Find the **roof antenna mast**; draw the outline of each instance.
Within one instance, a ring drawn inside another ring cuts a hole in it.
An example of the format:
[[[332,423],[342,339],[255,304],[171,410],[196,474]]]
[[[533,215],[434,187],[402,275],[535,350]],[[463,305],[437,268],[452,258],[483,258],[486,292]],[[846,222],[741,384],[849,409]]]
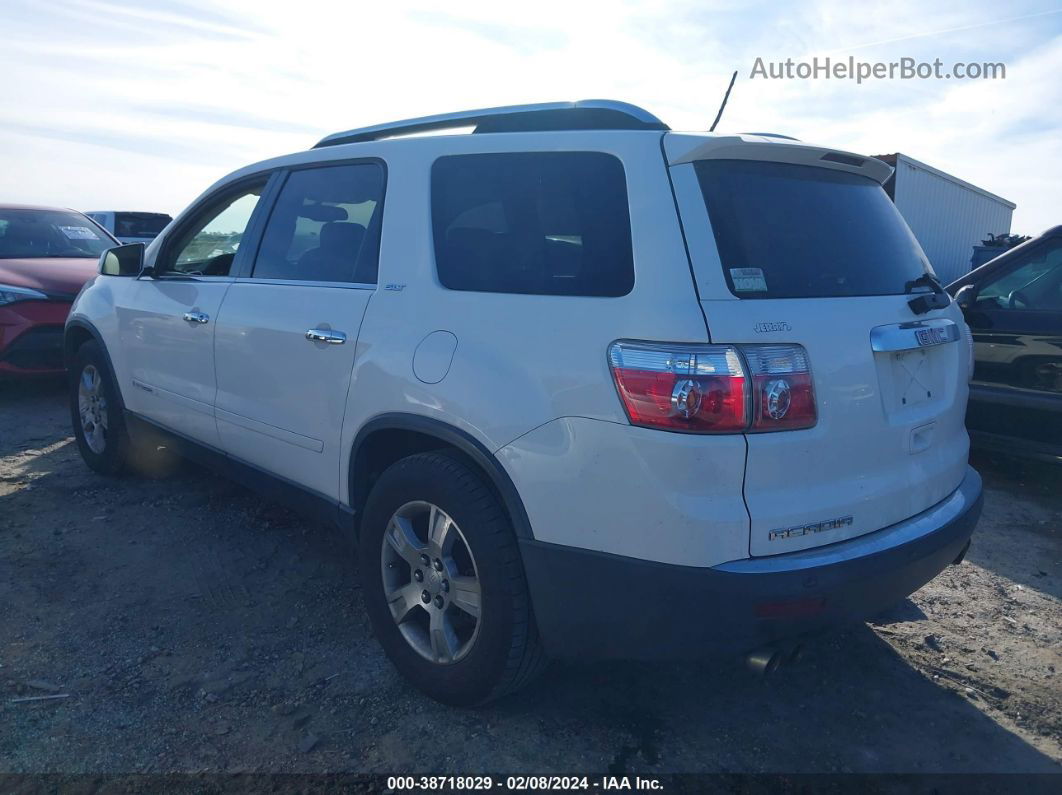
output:
[[[716,116],[708,132],[713,132],[718,124],[725,108],[736,79],[738,72],[735,70],[732,76],[725,94]]]

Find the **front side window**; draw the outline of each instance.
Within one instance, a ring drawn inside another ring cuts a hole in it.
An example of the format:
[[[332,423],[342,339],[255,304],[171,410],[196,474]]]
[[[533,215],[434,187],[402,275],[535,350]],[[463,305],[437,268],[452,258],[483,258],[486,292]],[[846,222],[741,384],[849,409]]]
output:
[[[204,211],[196,221],[178,237],[171,250],[174,254],[167,257],[167,261],[161,264],[161,275],[174,274],[204,276],[225,276],[229,274],[237,251],[265,185],[264,180],[225,197]]]
[[[1026,261],[1008,272],[985,283],[977,293],[977,307],[982,309],[1029,310],[1038,311],[1062,311],[1062,243],[1053,241],[1037,252],[1032,253]]]
[[[79,214],[65,211],[0,209],[0,259],[75,258],[97,258],[106,250],[115,245],[114,241],[104,233],[88,218]]]
[[[376,282],[378,241],[384,184],[384,168],[376,162],[295,170],[288,176],[268,220],[252,274],[254,278],[330,282],[350,282],[371,284]]]
[[[611,297],[627,295],[635,284],[630,223],[625,176],[621,162],[612,155],[594,152],[527,152],[446,156],[437,160],[432,167],[432,210],[435,251],[439,280],[448,289],[504,293]]]
[[[763,161],[707,160],[695,162],[695,169],[705,201],[725,277],[732,293],[740,298],[788,298],[866,296],[904,294],[908,283],[931,271],[922,250],[887,194],[876,181],[861,175],[820,167]]]

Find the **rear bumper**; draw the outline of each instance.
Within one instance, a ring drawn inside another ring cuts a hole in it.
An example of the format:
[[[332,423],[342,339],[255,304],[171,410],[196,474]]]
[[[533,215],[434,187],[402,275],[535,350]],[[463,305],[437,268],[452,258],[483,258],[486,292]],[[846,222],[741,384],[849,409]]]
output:
[[[802,552],[742,560],[707,568],[669,565],[527,540],[520,542],[538,626],[548,653],[557,657],[650,659],[696,657],[714,653],[748,651],[761,646],[871,617],[913,593],[963,553],[982,511],[982,479],[970,468],[960,486],[951,496],[927,511],[898,524],[855,539]]]
[[[63,372],[63,341],[64,325],[72,303],[56,301],[24,301],[0,307],[0,376],[16,376],[51,375]]]

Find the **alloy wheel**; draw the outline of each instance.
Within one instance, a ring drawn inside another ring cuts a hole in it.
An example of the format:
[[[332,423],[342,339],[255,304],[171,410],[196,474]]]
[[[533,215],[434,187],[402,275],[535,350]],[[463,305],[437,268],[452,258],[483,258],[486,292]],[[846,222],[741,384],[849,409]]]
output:
[[[392,617],[406,641],[423,658],[438,664],[450,664],[460,661],[471,651],[478,636],[481,618],[482,596],[478,571],[467,540],[454,520],[443,510],[430,502],[414,501],[401,506],[392,516],[384,533],[381,554],[381,569],[385,595]]]
[[[106,447],[108,422],[106,398],[103,391],[101,372],[93,365],[88,363],[82,370],[78,386],[78,407],[81,426],[86,443],[91,451],[98,455],[102,455]]]

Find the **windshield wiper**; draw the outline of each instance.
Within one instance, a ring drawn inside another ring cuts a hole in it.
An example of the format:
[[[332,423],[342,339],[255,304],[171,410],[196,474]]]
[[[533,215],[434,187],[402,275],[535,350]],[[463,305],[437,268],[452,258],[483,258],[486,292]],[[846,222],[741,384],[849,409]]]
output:
[[[908,305],[915,314],[923,314],[935,309],[944,309],[950,304],[950,297],[939,280],[932,274],[927,272],[914,279],[906,282],[904,292],[909,295],[916,287],[929,287],[933,292],[926,294],[921,294],[908,302]]]

